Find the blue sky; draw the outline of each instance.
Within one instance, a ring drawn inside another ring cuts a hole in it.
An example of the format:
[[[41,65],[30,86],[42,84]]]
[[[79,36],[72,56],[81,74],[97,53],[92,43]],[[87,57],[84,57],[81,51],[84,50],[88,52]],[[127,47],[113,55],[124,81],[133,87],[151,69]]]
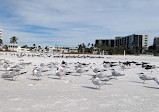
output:
[[[154,36],[159,36],[159,17],[158,13],[159,7],[159,0],[0,0],[0,25],[3,29],[3,36],[4,44],[9,44],[10,37],[15,36],[19,37],[18,43],[21,45],[31,45],[35,43],[36,45],[47,46],[47,45],[52,46],[56,45],[61,46],[76,46],[82,43],[94,43],[96,39],[111,39],[116,37],[114,36],[125,36],[133,34],[149,34],[149,44],[151,45],[153,42]]]

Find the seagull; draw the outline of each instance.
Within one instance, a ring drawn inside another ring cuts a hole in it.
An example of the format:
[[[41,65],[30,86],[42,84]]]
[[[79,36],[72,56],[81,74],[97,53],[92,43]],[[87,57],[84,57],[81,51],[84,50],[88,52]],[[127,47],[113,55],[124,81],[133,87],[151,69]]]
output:
[[[62,60],[61,67],[66,68],[68,66],[67,62],[63,61]]]
[[[3,65],[3,69],[4,67],[7,71],[8,66],[9,67],[11,66],[7,63],[4,63]]]
[[[21,64],[25,61],[22,59],[18,60],[20,61],[20,65]]]
[[[153,80],[159,85],[159,78],[155,77]]]
[[[76,72],[80,74],[81,77],[81,73],[84,73],[89,71],[90,70],[85,70],[79,67],[75,68]]]
[[[26,68],[25,67],[19,64],[16,65],[11,68],[14,68],[18,70],[22,69]]]
[[[136,74],[140,76],[139,77],[142,81],[143,79],[143,85],[145,81],[146,80],[154,80],[154,77],[147,75],[146,75],[143,73],[138,73]]]
[[[66,75],[65,69],[63,68],[57,68],[56,72],[55,70],[55,75],[59,77],[60,80],[61,78],[61,77]]]
[[[44,62],[43,64],[42,62],[40,65],[41,68],[44,68],[45,66]]]
[[[36,66],[33,70],[33,76],[37,76],[38,78],[39,81],[39,77],[43,76],[42,75],[41,69],[37,67]]]
[[[55,68],[57,67],[53,64],[55,63],[50,62],[50,63],[46,65],[52,72],[52,69]]]
[[[121,69],[124,71],[126,68],[127,67],[123,64],[122,66],[121,64]]]
[[[77,65],[74,67],[81,68],[87,67],[88,64],[89,66],[89,64],[77,62]]]
[[[92,69],[94,73],[99,73],[97,72],[101,71],[99,72],[108,71],[104,69],[100,69],[92,66],[90,68]]]
[[[27,73],[28,72],[24,72],[20,73],[19,71],[13,71],[15,70],[11,71],[8,71],[4,73],[3,73],[1,77],[5,79],[10,79],[11,77],[12,81],[15,80],[16,80],[17,76]],[[14,80],[14,78],[15,78],[15,79]]]
[[[116,80],[118,76],[124,76],[126,74],[122,74],[117,72],[113,69],[112,70],[112,76],[116,77]]]
[[[104,79],[108,80],[106,79],[112,77],[112,75],[108,75],[100,72],[101,71],[98,71],[97,76],[99,78],[102,80],[106,80]]]
[[[103,63],[103,67],[105,68],[109,68],[108,67],[107,63]]]
[[[99,89],[100,89],[101,86],[106,84],[106,81],[102,81],[101,79],[96,76],[98,75],[94,75],[92,78],[92,81],[95,86],[96,84],[96,88]]]

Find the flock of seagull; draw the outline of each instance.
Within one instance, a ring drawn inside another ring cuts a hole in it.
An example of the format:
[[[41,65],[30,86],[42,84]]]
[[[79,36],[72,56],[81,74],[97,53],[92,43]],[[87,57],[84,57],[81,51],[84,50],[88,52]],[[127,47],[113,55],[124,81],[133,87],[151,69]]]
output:
[[[113,79],[117,81],[118,77],[122,77],[126,75],[126,74],[119,73],[117,70],[115,70],[116,67],[120,67],[122,71],[125,71],[127,69],[131,69],[133,65],[134,66],[140,66],[144,69],[147,70],[151,70],[151,74],[153,71],[153,69],[158,68],[158,67],[154,65],[150,65],[149,63],[145,62],[141,62],[141,63],[133,61],[117,62],[113,62],[103,61],[102,66],[101,68],[96,67],[96,63],[84,63],[80,62],[72,63],[68,63],[65,61],[60,62],[62,63],[54,62],[44,63],[40,63],[40,65],[36,65],[32,70],[32,75],[33,77],[37,77],[37,81],[38,81],[42,78],[41,77],[45,76],[44,73],[46,73],[49,71],[50,71],[55,74],[51,74],[59,78],[59,80],[68,75],[72,75],[72,76],[76,75],[77,76],[81,76],[88,72],[88,71],[92,71],[91,78],[92,83],[96,86],[97,89],[100,89],[100,87],[107,84],[107,82]],[[13,55],[14,55],[18,57],[19,61],[19,63],[11,62],[8,60],[4,59],[0,59],[0,71],[2,71],[1,78],[5,79],[16,80],[18,76],[25,74],[27,74],[27,71],[25,71],[25,67],[28,66],[28,67],[32,65],[32,62],[26,62],[22,59],[24,56],[31,57],[45,57],[43,58],[50,57],[56,57],[58,56],[39,54],[41,55],[30,54],[26,54],[10,53],[11,57]],[[159,78],[157,77],[152,76],[144,74],[145,73],[136,73],[138,74],[140,79],[143,80],[143,83],[148,80],[154,80],[159,86]],[[101,58],[103,57],[87,56],[71,56],[67,57],[64,58]],[[5,53],[1,53],[0,55],[8,55],[9,53],[7,54]],[[106,73],[106,71],[111,71],[111,74]]]

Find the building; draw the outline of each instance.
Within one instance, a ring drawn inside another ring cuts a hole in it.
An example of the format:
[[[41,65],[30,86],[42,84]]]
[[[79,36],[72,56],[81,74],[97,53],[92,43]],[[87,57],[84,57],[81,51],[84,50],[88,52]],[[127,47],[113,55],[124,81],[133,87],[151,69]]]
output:
[[[115,40],[113,39],[99,39],[95,41],[95,45],[104,45],[112,47],[114,47],[115,43]]]
[[[30,49],[26,48],[21,48],[19,45],[15,44],[10,44],[12,45],[8,45],[8,50],[12,51],[21,52],[30,52]]]
[[[153,46],[154,46],[159,49],[159,37],[155,37],[154,39]]]
[[[131,34],[133,35],[123,36],[119,36],[114,38],[116,39],[101,39],[95,40],[95,45],[104,45],[112,47],[118,47],[122,46],[126,48],[127,49],[132,50],[130,49],[135,50],[137,51],[135,52],[141,52],[139,53],[143,52],[143,51],[148,49],[148,42],[149,36],[146,34]],[[159,44],[158,45],[159,47]]]
[[[77,54],[78,50],[78,47],[69,47],[68,50],[68,52],[76,52]]]
[[[122,37],[116,37],[115,40],[115,46],[118,47],[123,45],[124,46],[128,49],[133,49],[134,47],[139,48],[143,48],[145,50],[149,49],[148,48],[148,42],[149,36],[146,34],[133,34],[128,36]]]
[[[2,29],[0,27],[0,38],[1,40],[0,45],[0,49],[2,49],[3,40],[2,39]]]
[[[0,39],[2,39],[2,32],[3,32],[1,28],[0,29]]]
[[[54,54],[60,54],[64,52],[63,48],[61,47],[57,47],[49,46],[48,48],[48,52]]]
[[[64,53],[77,52],[78,52],[78,48],[76,47],[54,47],[50,46],[48,50],[49,54],[50,53],[56,54],[61,53],[59,54]]]
[[[21,47],[16,44],[12,44],[7,46],[8,48],[8,50],[12,51],[16,51],[17,52],[21,50]]]

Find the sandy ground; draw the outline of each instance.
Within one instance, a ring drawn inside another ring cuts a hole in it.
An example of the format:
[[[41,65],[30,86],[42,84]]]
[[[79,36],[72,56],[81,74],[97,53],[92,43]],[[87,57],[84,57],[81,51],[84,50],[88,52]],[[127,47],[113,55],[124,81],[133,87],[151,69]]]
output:
[[[154,69],[152,73],[140,67],[132,65],[131,69],[128,69],[124,71],[118,66],[113,68],[119,72],[126,75],[117,79],[119,80],[113,80],[109,81],[107,85],[102,86],[100,90],[96,89],[96,86],[92,83],[90,75],[94,74],[88,66],[89,71],[81,76],[74,76],[76,73],[65,77],[61,80],[57,79],[57,76],[47,74],[55,74],[55,69],[51,71],[44,73],[44,76],[38,81],[32,79],[37,79],[31,75],[33,68],[35,65],[39,66],[41,62],[45,63],[54,62],[61,62],[63,60],[69,63],[79,62],[91,63],[92,66],[95,62],[97,64],[95,66],[102,68],[102,62],[105,61],[126,61],[124,60],[143,62],[141,61],[150,62],[150,64],[159,66],[159,57],[145,56],[126,56],[125,60],[123,56],[105,56],[101,59],[89,59],[91,58],[83,59],[80,58],[72,59],[45,57],[27,57],[17,58],[17,56],[10,56],[9,54],[5,55],[0,55],[0,59],[5,59],[15,63],[15,64],[19,63],[18,59],[24,59],[25,62],[32,62],[32,65],[26,66],[24,70],[28,72],[18,77],[16,81],[5,80],[0,77],[0,112],[96,112],[155,112],[159,112],[159,86],[153,81],[147,81],[144,85],[136,73],[143,72],[150,75],[155,76],[159,76],[159,68]],[[74,64],[70,64],[68,70],[73,69]],[[104,73],[111,74],[110,69]],[[0,65],[0,70],[4,70],[4,68]],[[5,71],[0,71],[0,75],[4,72]]]

